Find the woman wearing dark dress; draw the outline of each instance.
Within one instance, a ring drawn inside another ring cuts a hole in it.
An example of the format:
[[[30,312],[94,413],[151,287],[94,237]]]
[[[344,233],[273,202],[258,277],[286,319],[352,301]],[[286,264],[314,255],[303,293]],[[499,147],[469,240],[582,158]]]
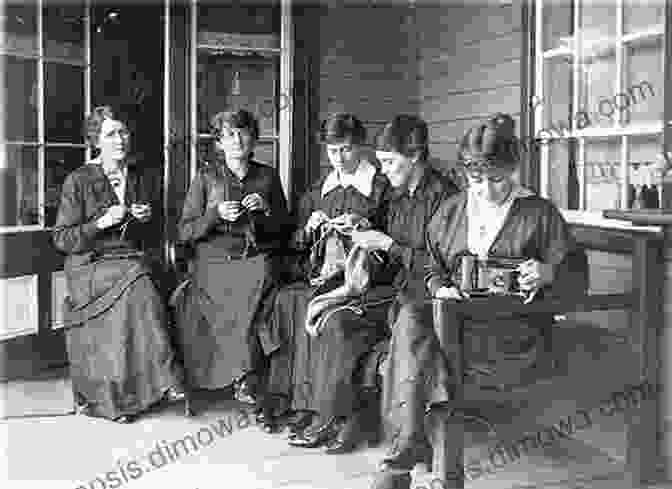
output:
[[[269,328],[266,319],[277,278],[276,253],[285,244],[288,220],[286,201],[277,171],[252,159],[253,149],[259,135],[258,123],[252,114],[244,110],[218,113],[212,118],[211,125],[214,137],[214,160],[198,172],[190,186],[178,225],[179,239],[193,246],[195,253],[191,278],[175,300],[179,337],[189,386],[214,390],[234,384],[236,397],[241,402],[256,403],[258,375],[268,349]]]
[[[70,174],[64,183],[53,238],[56,247],[67,255],[65,266],[68,294],[64,315],[71,377],[76,401],[81,412],[125,423],[133,421],[142,411],[163,398],[172,401],[184,400],[185,394],[181,387],[181,370],[178,366],[166,330],[166,310],[150,275],[151,266],[142,245],[157,232],[152,210],[161,199],[151,179],[144,178],[138,164],[129,165],[126,157],[129,149],[130,137],[125,124],[116,119],[110,107],[97,107],[87,119],[85,129],[88,141],[99,156]]]
[[[387,124],[378,138],[376,156],[381,164],[381,170],[391,183],[390,198],[382,230],[353,231],[352,236],[353,242],[371,251],[382,250],[392,259],[390,265],[396,272],[393,283],[373,288],[363,297],[358,305],[362,312],[346,309],[333,314],[323,327],[324,331],[317,339],[312,355],[313,395],[313,407],[324,420],[333,420],[340,429],[334,439],[327,428],[304,432],[294,440],[293,445],[314,446],[324,440],[328,440],[326,454],[346,453],[355,449],[361,440],[376,441],[380,430],[380,402],[378,390],[373,379],[361,370],[376,341],[389,335],[388,315],[394,317],[400,296],[414,297],[422,290],[427,257],[425,250],[425,228],[442,200],[458,191],[453,183],[428,164],[428,131],[426,123],[416,116],[400,115]]]
[[[305,263],[316,230],[328,220],[350,214],[354,214],[367,219],[374,228],[382,228],[389,182],[373,164],[364,158],[361,146],[366,136],[365,128],[355,116],[341,113],[333,115],[324,122],[321,135],[332,168],[331,172],[312,186],[302,198],[297,213],[297,228],[294,241],[304,253],[300,256]],[[277,351],[271,356],[268,383],[268,393],[286,406],[290,401],[292,409],[300,413],[296,421],[299,427],[309,422],[312,415],[312,396],[313,386],[311,357],[316,342],[305,330],[307,307],[316,289],[306,283],[310,267],[303,267],[301,281],[282,289],[276,298],[273,315]],[[272,431],[275,427],[271,414],[267,413],[267,431]],[[370,333],[369,341],[377,341],[381,332]]]
[[[572,236],[562,216],[552,203],[535,195],[515,182],[513,175],[519,162],[518,149],[513,118],[505,114],[497,114],[467,132],[460,145],[458,156],[468,182],[467,189],[444,200],[432,219],[427,232],[427,245],[431,260],[426,284],[430,297],[452,300],[463,300],[468,298],[450,279],[455,260],[465,250],[482,257],[489,256],[527,258],[519,267],[519,286],[530,294],[550,285],[554,281],[556,270],[573,248]],[[430,308],[424,307],[421,301],[410,301],[402,306],[393,329],[389,357],[386,362],[384,376],[384,412],[396,430],[395,440],[382,464],[381,471],[373,484],[374,489],[409,489],[411,480],[410,472],[417,462],[430,463],[431,449],[424,430],[424,418],[427,408],[434,404],[450,401],[454,383],[453,372],[434,332]],[[505,383],[534,363],[539,337],[539,318],[527,315],[508,321],[497,321],[496,328],[491,324],[468,324],[465,334],[467,362],[479,361],[484,358],[494,363],[495,376]]]

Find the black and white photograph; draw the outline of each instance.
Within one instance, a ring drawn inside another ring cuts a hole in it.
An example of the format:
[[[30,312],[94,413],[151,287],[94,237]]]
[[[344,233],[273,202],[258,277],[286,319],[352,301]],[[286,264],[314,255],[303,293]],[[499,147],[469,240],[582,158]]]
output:
[[[672,489],[672,0],[0,0],[0,488],[20,489]]]

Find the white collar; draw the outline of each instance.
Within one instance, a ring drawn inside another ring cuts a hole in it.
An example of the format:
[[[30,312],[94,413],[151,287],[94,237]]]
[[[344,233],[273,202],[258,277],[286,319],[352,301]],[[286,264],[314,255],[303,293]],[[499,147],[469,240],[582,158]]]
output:
[[[499,210],[507,209],[514,200],[534,195],[533,191],[519,184],[515,183],[510,193],[505,200],[505,201],[498,205],[493,204],[481,198],[477,197],[475,193],[470,193],[469,200],[472,204],[477,206],[481,212],[496,212]]]
[[[341,174],[334,170],[327,176],[322,186],[321,196],[323,197],[332,190],[340,186],[344,188],[351,186],[367,197],[371,195],[373,188],[373,180],[377,170],[368,160],[360,160],[358,166],[353,174]]]

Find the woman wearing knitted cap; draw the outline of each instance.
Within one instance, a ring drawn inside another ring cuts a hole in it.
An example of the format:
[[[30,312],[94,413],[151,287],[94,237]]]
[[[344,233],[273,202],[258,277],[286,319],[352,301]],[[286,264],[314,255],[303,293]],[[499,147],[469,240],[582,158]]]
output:
[[[519,163],[518,149],[513,118],[506,114],[497,114],[467,132],[461,141],[458,156],[468,184],[465,190],[445,200],[434,215],[427,229],[427,246],[431,261],[425,285],[433,298],[463,300],[469,297],[450,277],[458,259],[466,251],[481,257],[491,256],[527,259],[519,266],[519,287],[530,295],[552,283],[558,266],[573,248],[573,242],[568,227],[559,212],[551,202],[537,196],[516,182],[514,175]],[[410,485],[410,472],[417,462],[431,463],[431,449],[424,430],[424,418],[427,408],[433,404],[450,401],[453,382],[451,368],[434,332],[431,313],[416,300],[403,305],[397,317],[384,377],[386,392],[384,412],[396,429],[395,441],[383,463],[373,487],[377,489],[408,489]],[[504,322],[498,320],[496,325],[468,323],[465,335],[467,362],[472,363],[483,360],[494,366],[493,382],[498,385],[516,382],[524,368],[533,366],[540,337],[538,317],[525,316]]]

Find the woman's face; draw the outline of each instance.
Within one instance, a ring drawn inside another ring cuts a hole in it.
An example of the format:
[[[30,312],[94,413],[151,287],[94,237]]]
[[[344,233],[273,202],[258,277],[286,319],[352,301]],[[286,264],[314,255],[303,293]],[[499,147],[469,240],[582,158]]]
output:
[[[327,154],[331,165],[336,171],[346,173],[353,173],[356,169],[359,163],[359,146],[349,141],[344,141],[346,142],[335,144],[327,144],[326,147]]]
[[[120,121],[106,118],[101,125],[101,129],[99,134],[97,147],[100,151],[100,158],[105,161],[117,160],[123,160],[126,156],[129,150],[130,144],[130,134],[124,123]]]
[[[414,170],[414,166],[418,159],[417,157],[410,158],[400,153],[393,151],[376,151],[376,158],[380,161],[382,174],[385,174],[394,188],[399,188],[407,185]]]
[[[254,139],[251,132],[248,128],[232,128],[225,125],[220,132],[219,136],[215,141],[216,150],[225,153],[227,159],[240,160],[246,160],[252,151],[254,146]]]
[[[468,183],[471,192],[493,204],[501,204],[509,195],[513,186],[513,169],[505,168],[491,168],[485,171],[466,171]]]

